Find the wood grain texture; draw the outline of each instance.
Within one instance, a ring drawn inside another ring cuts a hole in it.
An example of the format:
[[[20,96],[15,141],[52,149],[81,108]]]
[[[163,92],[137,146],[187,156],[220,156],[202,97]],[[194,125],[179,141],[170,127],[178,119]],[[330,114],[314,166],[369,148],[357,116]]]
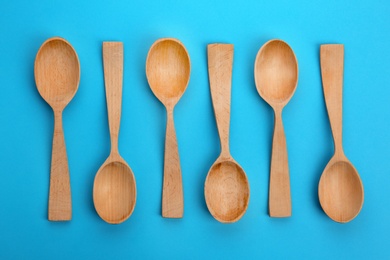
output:
[[[294,53],[288,44],[280,40],[271,40],[262,46],[257,55],[255,63],[255,81],[258,92],[263,99],[274,109],[275,118],[270,173],[269,198],[269,213],[271,217],[290,217],[292,211],[288,160],[286,140],[282,120],[282,110],[294,94],[297,85],[298,77],[298,64]]]
[[[344,46],[340,44],[330,44],[328,45],[321,45],[320,51],[321,71],[325,101],[327,109],[334,141],[335,153],[324,170],[319,183],[319,198],[321,206],[327,215],[336,222],[345,223],[350,221],[358,215],[362,207],[364,199],[364,194],[362,182],[357,171],[344,154],[342,143],[342,94],[343,80],[344,58]]]
[[[176,133],[175,131],[173,115],[174,107],[181,97],[186,89],[189,81],[191,68],[189,56],[187,51],[182,43],[176,39],[170,38],[163,38],[156,41],[151,47],[148,54],[146,65],[146,73],[149,85],[155,96],[165,105],[167,112],[167,123],[165,144],[164,167],[164,173],[162,197],[162,216],[168,218],[183,218],[184,204],[182,178]]]
[[[118,140],[121,114],[122,92],[123,68],[123,44],[120,42],[103,42],[103,49],[104,77],[105,82],[106,96],[111,145],[111,151],[109,157],[100,168],[95,178],[93,193],[93,198],[96,211],[102,219],[111,224],[118,224],[123,222],[130,217],[135,208],[136,200],[136,184],[134,175],[130,167],[120,155],[118,148]]]
[[[72,205],[71,200],[70,177],[64,135],[62,124],[62,112],[66,106],[74,96],[78,88],[80,77],[80,67],[78,58],[76,53],[72,46],[65,40],[58,37],[53,37],[44,42],[38,52],[35,60],[34,73],[37,87],[40,94],[47,103],[52,107],[54,114],[54,127],[50,179],[50,185],[48,209],[48,219],[51,221],[66,221],[71,219],[72,215]]]
[[[229,150],[229,137],[230,115],[231,93],[231,84],[233,60],[233,45],[229,44],[210,44],[208,47],[208,64],[210,88],[221,146],[221,154],[211,168],[206,178],[205,185],[205,196],[207,207],[214,218],[223,223],[230,223],[238,221],[245,213],[249,203],[250,194],[248,181],[245,173],[242,168],[232,157]]]

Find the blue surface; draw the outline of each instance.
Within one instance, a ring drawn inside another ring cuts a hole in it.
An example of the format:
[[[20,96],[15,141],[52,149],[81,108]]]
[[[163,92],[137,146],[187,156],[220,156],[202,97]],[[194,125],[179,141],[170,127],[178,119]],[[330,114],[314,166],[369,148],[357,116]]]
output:
[[[390,227],[390,136],[389,89],[390,5],[387,0],[327,1],[208,1],[204,0],[192,1],[75,1],[2,1],[0,13],[0,170],[0,259],[184,259],[214,258],[219,259],[265,258],[274,259],[298,258],[325,259],[382,259],[390,257],[388,238]],[[206,174],[220,151],[208,82],[206,45],[215,41],[235,44],[231,116],[231,153],[247,173],[251,189],[250,203],[247,212],[239,222],[229,225],[220,224],[209,214],[204,200],[203,187]],[[36,89],[33,72],[34,58],[41,44],[51,36],[63,36],[74,46],[80,59],[81,79],[78,92],[64,112],[63,121],[70,169],[73,205],[72,222],[54,223],[47,221],[47,207],[53,124],[53,114]],[[333,153],[333,144],[322,91],[319,63],[319,46],[323,43],[343,43],[345,47],[343,122],[345,152],[360,173],[365,189],[365,203],[359,216],[350,223],[342,225],[331,221],[321,209],[318,201],[317,186],[322,171]],[[273,124],[272,110],[258,95],[254,85],[253,66],[257,50],[272,37],[286,40],[296,53],[300,71],[298,88],[283,114],[288,147],[293,205],[293,217],[286,219],[274,219],[267,216],[270,153]],[[184,43],[190,54],[192,65],[191,79],[187,90],[175,109],[175,120],[184,182],[185,208],[184,218],[179,220],[163,219],[160,215],[166,111],[149,89],[145,74],[145,60],[149,48],[159,37],[176,37]],[[136,208],[130,219],[120,225],[108,225],[96,215],[92,200],[92,187],[95,174],[110,152],[102,62],[102,40],[124,41],[125,62],[122,116],[119,146],[121,153],[135,173],[138,191]]]

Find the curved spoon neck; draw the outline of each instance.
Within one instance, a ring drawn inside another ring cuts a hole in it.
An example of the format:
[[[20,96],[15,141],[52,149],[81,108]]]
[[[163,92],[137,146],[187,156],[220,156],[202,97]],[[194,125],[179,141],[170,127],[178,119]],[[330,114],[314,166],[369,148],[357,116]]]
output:
[[[339,158],[337,159],[344,158],[345,156],[344,151],[342,145],[340,144],[341,145],[336,145],[335,143],[335,148],[334,157]]]
[[[282,112],[284,107],[285,106],[281,105],[277,104],[279,105],[274,105],[273,107],[275,118],[281,118],[282,116]]]
[[[274,123],[275,127],[279,127],[283,128],[282,115],[282,113],[283,107],[277,107],[279,108],[274,108]]]
[[[117,159],[121,157],[118,150],[111,150],[109,157],[114,159],[115,160],[119,160]]]
[[[62,133],[62,110],[54,109],[53,108],[54,114],[54,129],[57,133],[57,131],[61,131]]]
[[[171,105],[166,105],[167,118],[169,119],[173,119],[174,107],[174,105],[170,104]]]
[[[112,155],[114,154],[118,154],[119,156],[118,140],[118,136],[114,135],[111,135],[111,150],[110,154]]]
[[[62,117],[62,114],[63,110],[62,109],[54,108],[53,109],[53,110],[55,117]]]
[[[174,122],[173,107],[166,107],[167,114],[167,118],[166,122],[167,126],[167,130],[171,135],[172,131],[175,132]]]
[[[222,159],[226,159],[231,158],[230,150],[228,141],[227,143],[221,143],[221,151],[220,158]]]
[[[332,132],[334,144],[335,153],[339,153],[344,154],[343,150],[342,139],[342,135],[341,131],[337,131],[337,130],[332,128]]]

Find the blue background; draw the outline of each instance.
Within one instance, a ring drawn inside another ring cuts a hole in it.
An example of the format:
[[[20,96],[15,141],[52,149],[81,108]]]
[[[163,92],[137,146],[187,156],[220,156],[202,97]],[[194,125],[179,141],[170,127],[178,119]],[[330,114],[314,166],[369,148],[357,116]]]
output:
[[[389,258],[390,204],[390,115],[389,111],[390,83],[390,5],[387,0],[339,1],[335,0],[305,1],[276,0],[272,1],[205,1],[154,0],[150,1],[78,1],[74,0],[12,1],[2,0],[0,14],[0,178],[0,259],[87,259],[117,259],[132,258],[145,259],[214,258],[218,259],[265,258],[279,259],[292,258],[340,259],[363,258]],[[203,194],[204,181],[210,167],[220,153],[219,142],[208,84],[206,45],[215,41],[235,44],[231,113],[231,153],[247,173],[251,189],[251,196],[248,211],[238,223],[225,225],[214,220],[207,210]],[[53,114],[36,89],[33,70],[35,56],[41,44],[48,38],[55,36],[65,37],[77,51],[81,66],[81,79],[78,92],[64,112],[63,120],[71,178],[73,217],[71,222],[55,223],[47,221],[47,207],[53,124]],[[333,154],[333,143],[322,91],[319,63],[319,46],[324,43],[343,43],[345,47],[345,61],[343,110],[344,150],[359,172],[365,188],[365,203],[359,216],[348,224],[336,224],[323,213],[318,201],[317,186],[322,171]],[[286,219],[275,219],[268,216],[268,187],[273,118],[272,110],[259,96],[254,85],[253,68],[256,53],[265,42],[277,37],[288,42],[297,56],[300,74],[297,90],[284,111],[283,116],[288,148],[293,206],[293,216]],[[146,81],[145,62],[149,47],[160,37],[177,37],[188,49],[192,65],[191,80],[185,93],[175,109],[175,121],[184,182],[185,210],[183,219],[175,220],[161,218],[161,193],[166,114],[163,105],[155,98]],[[96,215],[92,200],[93,177],[110,152],[102,62],[102,41],[123,41],[125,49],[123,103],[119,148],[122,155],[135,172],[138,194],[136,208],[129,220],[120,225],[108,225]]]

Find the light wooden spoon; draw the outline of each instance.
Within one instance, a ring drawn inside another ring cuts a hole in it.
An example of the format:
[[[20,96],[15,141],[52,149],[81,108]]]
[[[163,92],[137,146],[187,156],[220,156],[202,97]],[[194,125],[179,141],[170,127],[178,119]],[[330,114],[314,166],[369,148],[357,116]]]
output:
[[[164,167],[164,174],[162,198],[162,216],[168,218],[182,218],[184,205],[181,169],[176,135],[174,126],[173,113],[174,107],[185,91],[189,81],[191,67],[188,52],[182,43],[176,39],[170,38],[164,38],[156,41],[151,47],[148,54],[146,64],[146,74],[149,85],[154,94],[164,105],[167,111],[167,122],[165,146]]]
[[[118,224],[123,222],[130,217],[135,207],[136,201],[136,184],[134,175],[131,169],[120,155],[118,148],[118,139],[121,113],[122,93],[123,67],[123,44],[120,42],[103,42],[103,51],[104,73],[106,94],[111,145],[111,152],[108,158],[100,168],[95,177],[93,192],[93,199],[96,211],[103,220],[111,224]]]
[[[229,150],[229,135],[230,113],[231,89],[231,83],[233,59],[233,53],[234,49],[232,44],[210,44],[208,47],[208,64],[210,87],[213,104],[221,145],[221,153],[209,171],[205,183],[205,196],[207,207],[214,218],[223,223],[230,223],[238,221],[244,214],[248,206],[250,194],[249,186],[246,174],[240,166],[232,157]]]
[[[344,153],[342,145],[342,97],[344,50],[344,46],[340,44],[329,44],[327,45],[321,45],[320,51],[321,69],[323,88],[326,105],[333,135],[335,151],[334,155],[329,162],[324,170],[319,183],[319,198],[321,206],[327,215],[334,221],[343,223],[348,222],[355,218],[359,213],[362,207],[364,199],[364,193],[362,183],[358,173],[352,164],[347,158]]]
[[[49,202],[48,211],[48,219],[52,221],[63,221],[70,220],[72,216],[71,196],[69,170],[62,124],[62,112],[66,106],[74,96],[78,88],[80,77],[80,67],[78,58],[76,53],[72,46],[65,40],[59,37],[55,37],[49,39],[43,43],[38,52],[35,61],[34,71],[36,84],[39,92],[42,97],[52,108],[54,112],[54,133],[53,137],[50,182]]]
[[[282,110],[294,94],[297,85],[298,77],[298,67],[296,58],[293,51],[288,44],[280,40],[271,40],[264,44],[259,51],[256,58],[254,71],[257,90],[261,97],[273,108],[275,116],[274,134],[273,139],[270,174],[269,195],[269,213],[271,217],[287,217],[291,216],[291,201],[289,172],[287,150],[285,135],[282,120]]]

